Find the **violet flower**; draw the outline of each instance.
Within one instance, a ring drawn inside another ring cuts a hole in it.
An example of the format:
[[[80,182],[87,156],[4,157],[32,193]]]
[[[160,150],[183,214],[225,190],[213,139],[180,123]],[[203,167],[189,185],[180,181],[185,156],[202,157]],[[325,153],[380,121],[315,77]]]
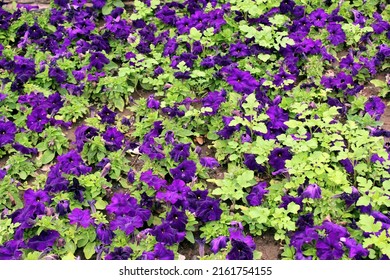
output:
[[[93,225],[93,220],[91,216],[90,217],[90,212],[88,209],[84,210],[79,209],[81,208],[76,208],[72,210],[72,212],[68,215],[69,221],[70,219],[70,224],[77,224],[77,226],[80,226],[84,228],[88,228],[92,223]]]
[[[16,125],[13,122],[9,121],[1,121],[0,119],[0,147],[3,147],[4,145],[13,143],[15,138],[15,135],[17,131]]]

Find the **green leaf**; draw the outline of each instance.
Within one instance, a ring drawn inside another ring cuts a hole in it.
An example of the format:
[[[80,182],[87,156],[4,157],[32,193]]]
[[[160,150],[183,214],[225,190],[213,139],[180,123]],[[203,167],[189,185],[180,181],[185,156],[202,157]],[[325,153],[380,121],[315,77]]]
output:
[[[192,39],[197,41],[198,39],[199,41],[202,36],[202,33],[199,31],[194,27],[193,26],[190,30],[189,38],[190,37]]]
[[[105,201],[99,198],[96,201],[95,205],[96,209],[101,210],[105,209],[105,207],[106,207],[108,203]]]
[[[86,258],[86,259],[90,259],[95,253],[95,244],[93,241],[92,243],[88,243],[84,248],[83,251]]]
[[[195,243],[195,239],[192,231],[188,231],[186,232],[186,236],[185,238],[190,242],[193,244]]]
[[[367,215],[361,215],[360,218],[359,222],[357,223],[360,228],[364,231],[366,232],[370,232],[374,233],[379,231],[382,227],[382,223],[380,222],[375,223],[375,218],[371,216]]]
[[[370,203],[370,197],[368,196],[363,196],[359,198],[356,204],[358,206],[368,206]]]
[[[104,15],[108,15],[112,12],[113,8],[113,6],[108,3],[102,8],[102,14]]]
[[[43,154],[41,160],[42,164],[46,164],[50,162],[54,159],[55,155],[56,154],[49,150],[46,150]]]
[[[385,88],[387,85],[388,84],[384,81],[378,79],[374,79],[369,82],[372,83],[374,85],[376,86],[374,87]]]

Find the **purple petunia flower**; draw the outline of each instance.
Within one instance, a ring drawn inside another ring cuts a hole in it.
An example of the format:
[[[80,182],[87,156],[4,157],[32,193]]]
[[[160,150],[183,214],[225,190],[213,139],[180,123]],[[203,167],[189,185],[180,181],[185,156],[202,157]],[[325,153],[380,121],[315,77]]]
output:
[[[365,103],[365,107],[364,108],[366,112],[376,120],[378,121],[383,113],[384,113],[386,106],[379,97],[375,96],[371,97],[370,97],[368,101]]]
[[[25,245],[23,241],[19,240],[10,240],[1,245],[0,246],[0,260],[20,260],[23,254],[23,252],[19,249],[25,248]]]
[[[227,260],[253,260],[253,250],[243,241],[233,239],[231,242],[232,246],[232,248],[229,252],[226,257]]]
[[[344,242],[345,246],[349,249],[349,258],[354,259],[361,259],[364,257],[368,256],[369,252],[368,249],[364,248],[363,248],[362,244],[357,243],[357,242],[355,239],[351,238],[347,238]]]
[[[200,164],[205,167],[210,168],[218,167],[220,165],[218,161],[215,158],[211,157],[202,157],[200,160]]]
[[[317,27],[321,28],[325,27],[326,21],[328,16],[326,12],[322,9],[321,8],[314,10],[311,14],[310,12],[309,18],[313,25]]]
[[[234,118],[235,117],[224,116],[223,115],[222,120],[224,124],[224,128],[223,128],[215,133],[224,139],[228,139],[232,136],[235,131],[239,131],[241,126],[240,124],[234,125],[236,126],[231,126],[229,125],[230,123]]]
[[[255,171],[259,173],[264,173],[266,170],[266,168],[260,164],[259,165],[256,161],[256,156],[253,154],[244,154],[244,164],[251,170]]]
[[[337,23],[333,22],[332,22],[327,25],[327,30],[329,33],[328,39],[332,44],[336,46],[340,44],[345,42],[346,38],[346,36],[343,30],[341,25]]]
[[[190,147],[191,143],[183,144],[184,143],[180,143],[176,144],[173,144],[174,147],[173,148],[169,153],[172,159],[176,162],[182,161],[187,159],[190,155]]]
[[[156,238],[157,241],[167,245],[170,246],[176,243],[179,243],[184,240],[186,233],[184,232],[180,232],[176,229],[172,227],[170,223],[166,222],[163,222],[163,223],[157,226],[155,226],[151,232]]]
[[[91,67],[95,67],[97,70],[101,70],[104,66],[104,65],[109,63],[110,62],[108,58],[106,58],[106,56],[100,52],[95,52],[93,53],[92,53],[90,58],[90,62],[89,66]]]
[[[57,204],[55,209],[59,216],[63,216],[70,212],[70,205],[69,200],[60,200]]]
[[[88,209],[84,210],[79,209],[81,208],[76,208],[72,210],[72,212],[68,215],[69,221],[70,219],[70,224],[77,224],[77,226],[80,226],[84,228],[88,228],[92,223],[93,225],[93,220],[91,216],[90,217],[90,212]]]
[[[121,215],[129,214],[135,207],[137,204],[137,200],[126,193],[115,193],[113,197],[111,199],[111,203],[105,207],[108,213],[113,213],[120,216]]]
[[[78,152],[81,152],[83,149],[85,143],[89,140],[98,135],[98,131],[96,128],[88,126],[82,125],[78,127],[77,127],[75,131],[75,141],[76,147]]]
[[[218,111],[220,107],[221,104],[226,101],[226,92],[223,88],[222,90],[218,92],[219,91],[210,92],[202,99],[202,103],[203,107],[211,108],[211,112],[209,111],[204,112],[203,115],[210,116],[215,115]]]
[[[289,151],[289,148],[287,147],[283,147],[285,148],[276,148],[273,150],[271,152],[268,158],[270,166],[274,168],[276,170],[284,169],[285,167],[285,161],[288,160],[292,159],[292,155]]]
[[[1,121],[0,119],[0,147],[3,147],[4,145],[13,143],[15,138],[15,135],[17,131],[16,125],[13,122],[9,121]]]
[[[210,250],[215,254],[220,251],[220,249],[228,247],[227,246],[228,237],[224,236],[220,236],[218,237],[213,239],[210,243]]]
[[[53,246],[55,242],[59,237],[60,235],[57,231],[53,230],[46,230],[41,232],[38,236],[35,236],[29,239],[27,243],[27,247],[34,250],[39,251],[43,251],[47,248]]]
[[[65,82],[67,78],[68,75],[67,74],[65,71],[58,67],[50,67],[49,72],[49,77],[54,79],[60,84]]]
[[[176,168],[171,168],[170,171],[174,179],[180,179],[187,183],[191,182],[195,176],[196,170],[196,163],[190,160],[184,160],[183,162],[179,164]]]
[[[249,205],[252,206],[258,206],[262,204],[262,202],[264,195],[268,193],[270,191],[266,189],[267,185],[267,183],[265,182],[259,182],[259,183],[252,187],[250,194],[246,197],[247,200]]]
[[[141,217],[137,216],[132,216],[134,217],[128,216],[117,216],[115,219],[110,222],[110,229],[113,230],[119,229],[126,233],[128,235],[132,234],[136,228],[138,228],[142,227],[144,222],[143,221]]]
[[[45,126],[49,121],[46,110],[41,107],[38,107],[33,109],[31,113],[27,116],[27,120],[26,123],[28,128],[33,131],[38,132],[42,132]]]
[[[102,243],[107,245],[111,244],[111,242],[115,235],[113,231],[105,224],[100,223],[97,227],[96,230],[96,236]]]
[[[113,252],[111,252],[105,256],[105,260],[128,260],[133,252],[133,251],[130,247],[126,246],[124,247],[116,247]]]
[[[42,203],[46,203],[50,201],[51,198],[50,197],[47,193],[46,191],[40,190],[35,191],[31,189],[27,189],[24,193],[23,198],[24,196],[24,201],[26,205],[34,205]]]
[[[329,236],[326,237],[318,240],[316,244],[317,254],[318,258],[321,260],[340,260],[344,253],[344,251],[343,247],[340,241],[336,239]]]
[[[185,185],[185,182],[179,179],[174,179],[172,183],[166,187],[164,191],[158,191],[155,198],[169,202],[172,204],[176,204],[176,202],[185,200],[187,194],[190,190],[190,188],[189,187]]]
[[[122,146],[124,138],[124,135],[115,127],[109,127],[105,130],[107,131],[102,135],[104,140],[106,141],[106,147],[111,151],[115,151],[119,150]]]
[[[167,185],[167,184],[166,180],[163,179],[158,176],[153,174],[152,170],[149,170],[142,173],[141,172],[140,181],[141,181],[145,183],[150,187],[154,188],[155,190],[159,190]]]
[[[204,222],[212,221],[216,221],[220,219],[222,212],[220,208],[220,201],[217,199],[213,199],[208,197],[205,199],[198,202],[197,208],[195,212],[195,216],[199,219]]]
[[[116,123],[115,122],[116,113],[108,108],[105,104],[104,106],[100,112],[98,112],[99,117],[100,116],[102,124],[103,123],[112,124]]]
[[[186,215],[185,211],[180,211],[174,206],[173,206],[170,212],[167,213],[166,220],[171,226],[173,228],[179,231],[179,232],[183,232],[186,230],[186,226],[188,219],[187,215]]]
[[[174,259],[174,255],[173,251],[168,249],[161,243],[157,243],[155,246],[153,251],[149,252],[143,252],[141,259],[146,260],[172,260]]]
[[[283,123],[287,121],[288,121],[289,118],[288,113],[277,105],[273,105],[268,108],[266,112],[270,119],[269,124],[270,122],[270,128],[275,129],[280,129],[284,131],[289,127]]]
[[[321,188],[316,184],[309,184],[306,188],[301,195],[302,198],[307,198],[318,199],[322,197],[321,194]]]
[[[253,92],[259,85],[259,84],[253,76],[247,71],[243,71],[237,68],[234,69],[230,71],[229,70],[228,76],[226,80],[233,88],[236,92],[242,93],[245,94],[249,94]]]
[[[238,42],[238,43],[230,45],[229,53],[232,57],[239,58],[245,57],[250,55],[250,50],[247,45],[241,42]]]

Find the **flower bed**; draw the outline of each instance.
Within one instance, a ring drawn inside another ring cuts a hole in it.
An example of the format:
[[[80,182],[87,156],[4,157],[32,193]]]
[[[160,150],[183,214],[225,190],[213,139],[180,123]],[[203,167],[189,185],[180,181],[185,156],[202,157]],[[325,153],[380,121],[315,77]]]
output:
[[[386,107],[382,100],[389,91],[389,82],[376,76],[389,70],[390,6],[379,0],[342,2],[333,5],[331,1],[261,1],[244,0],[224,1],[134,1],[134,12],[125,11],[122,1],[93,0],[88,6],[84,0],[55,0],[49,9],[36,13],[30,5],[11,11],[0,9],[0,195],[0,259],[180,259],[186,254],[186,248],[196,245],[200,249],[189,257],[200,259],[259,259],[265,254],[259,245],[262,236],[272,236],[282,249],[279,259],[387,259],[390,255],[390,205],[389,144],[384,141],[390,134],[379,121]],[[359,94],[370,82],[378,88],[379,96],[368,97]]]

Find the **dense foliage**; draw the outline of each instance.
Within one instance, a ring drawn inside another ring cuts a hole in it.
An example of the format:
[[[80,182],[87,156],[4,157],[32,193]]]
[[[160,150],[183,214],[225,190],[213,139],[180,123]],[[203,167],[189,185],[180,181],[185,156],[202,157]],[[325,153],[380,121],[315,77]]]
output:
[[[53,0],[50,10],[38,11],[33,6],[19,5],[12,10],[0,9],[0,259],[178,259],[189,243],[197,244],[199,259],[260,259],[261,253],[257,244],[261,236],[270,233],[283,249],[281,259],[388,259],[390,255],[390,145],[383,140],[390,136],[379,120],[386,107],[382,99],[389,90],[389,80],[382,79],[390,65],[390,6],[379,0],[330,1],[282,0],[240,0],[134,1],[134,11],[126,11],[120,0]],[[368,97],[360,93],[370,82],[380,90],[379,96]]]

